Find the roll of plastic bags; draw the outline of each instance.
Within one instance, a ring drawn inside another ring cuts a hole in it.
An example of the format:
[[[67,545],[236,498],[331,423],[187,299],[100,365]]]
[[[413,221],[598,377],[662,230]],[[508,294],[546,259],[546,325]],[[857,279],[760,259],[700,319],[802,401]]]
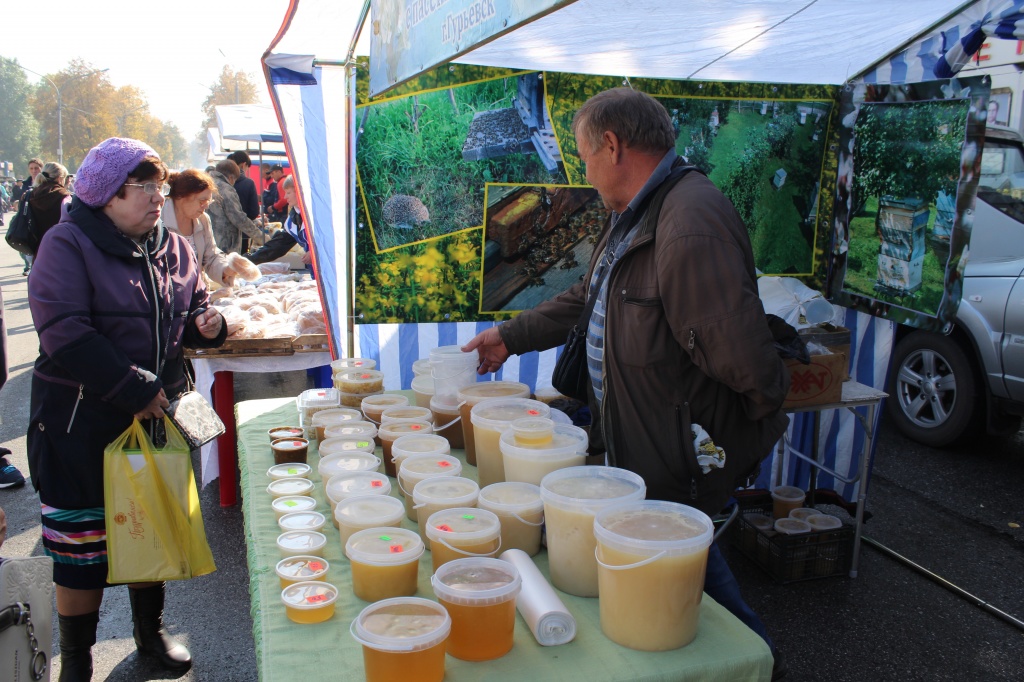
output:
[[[501,554],[499,558],[513,564],[519,572],[522,582],[522,588],[516,599],[516,606],[538,643],[544,646],[555,646],[572,642],[576,633],[576,621],[556,593],[554,589],[544,577],[529,555],[518,549],[510,549]]]

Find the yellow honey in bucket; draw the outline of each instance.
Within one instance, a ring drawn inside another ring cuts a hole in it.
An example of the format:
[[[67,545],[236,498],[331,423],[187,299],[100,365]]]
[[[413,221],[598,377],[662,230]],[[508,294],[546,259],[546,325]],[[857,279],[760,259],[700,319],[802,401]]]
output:
[[[424,545],[418,534],[409,530],[390,527],[379,527],[359,531],[350,536],[345,546],[345,552],[351,563],[353,591],[358,598],[372,602],[394,597],[414,595],[417,589],[419,559],[424,550]]]
[[[524,398],[507,399],[502,398],[482,401],[473,407],[470,414],[474,435],[479,482],[482,487],[505,480],[503,458],[499,443],[500,435],[508,429],[513,421],[523,418],[537,417],[548,418],[550,414],[550,407],[540,402]]]
[[[407,517],[410,521],[417,522],[417,515],[414,507],[413,490],[419,482],[430,478],[442,476],[460,476],[462,464],[455,456],[430,454],[407,457],[402,460],[398,476],[399,487],[405,501]]]
[[[467,464],[477,465],[474,433],[471,417],[472,408],[481,401],[500,398],[527,398],[530,394],[529,386],[520,382],[498,381],[491,382],[479,382],[462,387],[457,393],[457,401],[450,406],[459,406],[460,418]],[[439,402],[440,406],[448,403]]]
[[[354,639],[362,645],[366,682],[441,682],[445,675],[445,645],[451,629],[451,619],[443,606],[427,599],[412,597],[400,597],[377,602],[366,607],[352,623],[350,631]]]
[[[507,654],[513,647],[515,617],[515,599],[521,588],[521,579],[515,566],[508,562],[486,558],[466,558],[450,561],[436,571],[431,581],[436,596],[449,613],[452,621],[452,630],[447,643],[447,652],[456,658],[473,661],[493,660]]]
[[[500,522],[496,515],[488,511],[474,508],[452,508],[437,512],[429,517],[427,522],[426,533],[431,543],[432,565],[434,573],[444,564],[455,559],[470,557],[493,557],[501,547]]]
[[[344,547],[351,535],[358,531],[376,527],[399,527],[405,515],[405,507],[401,500],[389,495],[361,495],[347,498],[338,503],[335,509],[335,525],[339,528],[342,547]]]
[[[665,651],[680,648],[690,643],[696,637],[708,550],[714,531],[711,519],[698,510],[678,503],[655,501],[635,501],[606,507],[595,516],[594,525],[599,566],[600,618],[602,630],[609,639],[623,646],[644,651]]]
[[[521,482],[503,482],[490,485],[480,491],[478,499],[478,507],[492,512],[499,518],[501,526],[501,545],[503,550],[518,549],[533,557],[540,549],[544,511],[539,486]]]
[[[427,521],[431,515],[441,510],[456,507],[476,507],[479,487],[475,481],[459,476],[439,476],[422,480],[416,484],[412,491],[413,505],[417,519],[419,533],[430,550],[430,544],[425,532]]]

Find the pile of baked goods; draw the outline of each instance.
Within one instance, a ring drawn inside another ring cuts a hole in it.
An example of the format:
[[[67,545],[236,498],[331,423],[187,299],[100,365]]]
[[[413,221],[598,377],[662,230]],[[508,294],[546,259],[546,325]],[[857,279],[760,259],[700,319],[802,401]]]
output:
[[[211,303],[223,314],[228,327],[228,339],[289,338],[307,334],[326,334],[324,315],[316,283],[308,274],[292,273],[287,263],[272,262],[259,265],[243,274],[240,267],[236,286],[219,289],[210,294]],[[243,280],[242,276],[256,276],[251,280]]]

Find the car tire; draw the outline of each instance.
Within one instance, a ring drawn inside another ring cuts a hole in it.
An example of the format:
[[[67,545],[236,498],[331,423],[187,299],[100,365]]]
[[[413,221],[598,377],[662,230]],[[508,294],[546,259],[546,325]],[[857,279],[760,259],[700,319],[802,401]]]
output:
[[[888,389],[887,412],[898,430],[910,439],[931,447],[941,448],[954,445],[975,433],[983,406],[977,391],[979,383],[970,359],[961,346],[948,336],[916,330],[900,340],[894,349]]]

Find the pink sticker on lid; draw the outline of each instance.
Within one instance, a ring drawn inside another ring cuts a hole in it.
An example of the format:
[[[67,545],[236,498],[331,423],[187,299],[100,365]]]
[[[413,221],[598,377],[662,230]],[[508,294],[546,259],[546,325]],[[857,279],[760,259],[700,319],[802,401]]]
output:
[[[368,374],[363,374],[358,377],[362,379],[367,379],[371,378],[372,375]]]
[[[315,595],[307,596],[306,599],[307,603],[317,603],[321,602],[326,601],[328,597],[326,594]]]
[[[452,528],[446,524],[441,524],[443,525],[436,526],[437,530],[443,531],[446,532],[452,532]]]
[[[442,468],[451,466],[452,465],[448,462],[443,460],[437,461],[437,465]]]
[[[422,426],[418,424],[411,424],[410,426],[410,430],[421,430]]]
[[[391,544],[389,548],[390,553],[401,553],[404,551],[404,547],[399,544]]]
[[[382,481],[378,480],[373,480],[370,482],[370,486],[376,488],[382,487],[383,483]]]
[[[531,409],[527,411],[527,415],[536,416],[540,414],[541,413],[537,410],[535,409]]]
[[[312,561],[307,564],[308,569],[315,571],[321,571],[324,567],[323,563],[316,561]]]

